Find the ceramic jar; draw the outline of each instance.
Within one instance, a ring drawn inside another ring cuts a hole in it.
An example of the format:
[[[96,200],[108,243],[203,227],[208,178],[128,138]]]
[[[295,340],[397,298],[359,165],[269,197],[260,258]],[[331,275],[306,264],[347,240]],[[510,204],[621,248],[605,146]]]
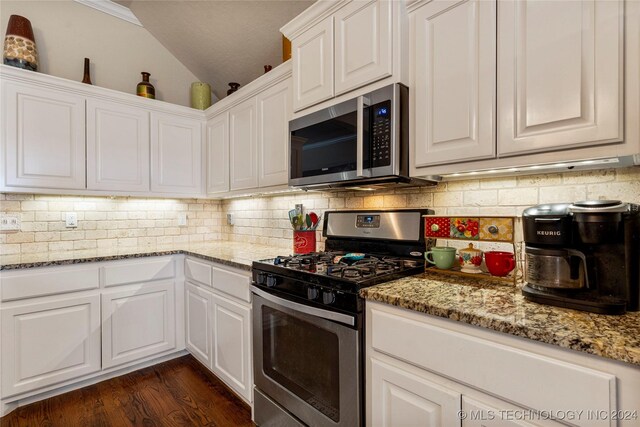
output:
[[[202,110],[206,110],[207,108],[211,106],[211,88],[209,84],[202,82],[193,82],[191,85],[190,97],[191,103],[191,108]]]
[[[33,30],[30,22],[27,18],[17,15],[11,15],[7,27],[6,35],[4,40],[3,59],[3,64],[33,71],[37,71],[38,67],[38,57]]]
[[[483,256],[483,252],[475,247],[474,249],[473,243],[469,243],[468,248],[458,250],[459,257],[459,261],[461,268],[461,272],[472,273],[480,273],[481,271],[480,267],[482,263]]]
[[[155,89],[153,85],[149,81],[150,73],[146,72],[141,72],[143,80],[139,84],[138,82],[136,93],[138,96],[147,97],[145,98],[155,99]]]

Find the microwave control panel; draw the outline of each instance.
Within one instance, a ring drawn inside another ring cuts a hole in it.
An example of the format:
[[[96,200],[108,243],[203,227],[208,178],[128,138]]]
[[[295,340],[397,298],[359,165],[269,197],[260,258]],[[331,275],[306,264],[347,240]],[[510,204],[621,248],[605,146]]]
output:
[[[371,149],[372,163],[372,167],[381,167],[391,165],[391,137],[392,133],[391,114],[391,100],[372,105],[371,109],[373,114],[372,121]]]

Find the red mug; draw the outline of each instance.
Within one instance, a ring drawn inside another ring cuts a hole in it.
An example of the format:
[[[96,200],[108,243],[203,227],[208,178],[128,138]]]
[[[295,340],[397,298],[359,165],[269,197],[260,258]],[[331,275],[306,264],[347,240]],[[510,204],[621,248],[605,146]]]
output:
[[[515,268],[514,254],[509,252],[493,251],[485,252],[485,263],[489,271],[493,276],[504,277]]]
[[[315,229],[310,231],[293,231],[293,254],[304,254],[311,253],[316,251],[316,233]]]

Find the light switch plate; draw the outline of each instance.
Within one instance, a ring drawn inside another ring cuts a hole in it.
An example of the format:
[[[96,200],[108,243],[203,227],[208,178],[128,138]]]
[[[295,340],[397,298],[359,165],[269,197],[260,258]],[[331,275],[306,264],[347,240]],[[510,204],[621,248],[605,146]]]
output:
[[[65,226],[68,228],[75,228],[78,226],[78,222],[77,213],[73,212],[67,212],[65,215]]]
[[[185,212],[179,212],[178,215],[178,226],[187,226],[187,213]]]
[[[235,219],[232,213],[228,213],[227,216],[227,225],[231,225],[231,226],[235,225]]]
[[[0,231],[20,231],[21,226],[21,222],[19,216],[15,215],[3,215],[0,219]]]

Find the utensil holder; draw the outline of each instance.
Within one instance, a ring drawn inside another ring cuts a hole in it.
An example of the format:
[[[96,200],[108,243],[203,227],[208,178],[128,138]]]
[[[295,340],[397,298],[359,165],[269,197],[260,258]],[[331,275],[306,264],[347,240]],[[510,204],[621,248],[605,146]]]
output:
[[[293,254],[304,254],[311,253],[316,251],[316,230],[311,230],[307,231],[293,231]]]

